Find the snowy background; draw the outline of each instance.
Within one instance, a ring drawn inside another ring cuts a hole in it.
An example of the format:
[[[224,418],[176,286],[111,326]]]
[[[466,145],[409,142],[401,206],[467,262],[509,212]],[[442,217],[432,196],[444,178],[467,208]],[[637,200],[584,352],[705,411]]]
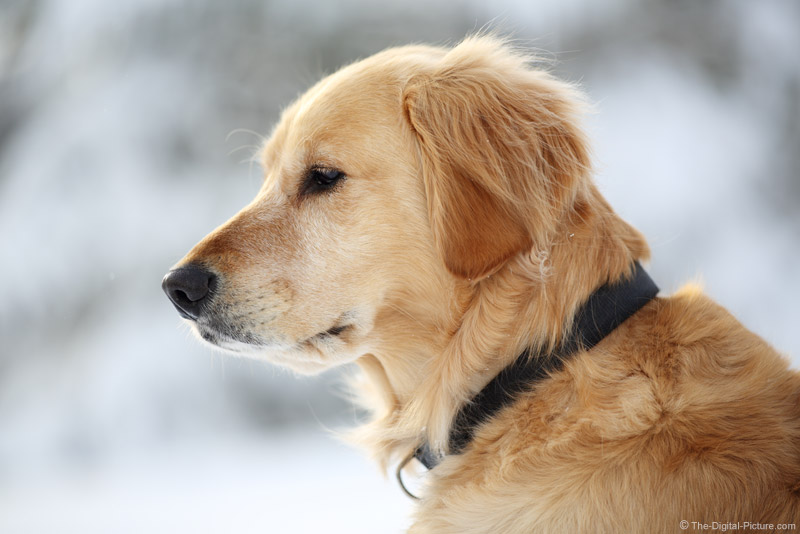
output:
[[[407,0],[397,5],[373,1],[163,0],[1,0],[0,5],[0,461],[0,531],[4,533],[167,533],[400,532],[408,525],[411,502],[359,452],[339,443],[331,430],[354,424],[358,417],[337,395],[337,374],[302,380],[266,365],[223,357],[198,344],[188,333],[159,287],[162,276],[196,241],[247,203],[259,187],[261,171],[248,160],[285,105],[326,72],[392,45],[412,42],[451,43],[489,23],[556,60],[554,72],[583,86],[597,110],[586,122],[593,139],[600,186],[620,213],[647,235],[653,250],[652,274],[667,293],[688,280],[702,280],[708,292],[800,366],[797,301],[800,292],[800,5],[797,1],[581,0],[477,1]]]

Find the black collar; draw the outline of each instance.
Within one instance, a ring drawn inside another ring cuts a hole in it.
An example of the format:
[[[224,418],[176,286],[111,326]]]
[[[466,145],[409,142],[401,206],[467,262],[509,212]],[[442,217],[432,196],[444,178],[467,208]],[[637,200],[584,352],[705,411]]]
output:
[[[518,394],[527,391],[550,374],[561,369],[565,360],[578,351],[590,349],[655,297],[659,289],[638,262],[634,263],[633,277],[599,287],[577,312],[572,330],[555,350],[549,353],[533,354],[528,348],[509,366],[505,368],[480,391],[470,402],[463,406],[454,419],[448,442],[448,454],[460,454],[469,443],[478,427],[512,402]],[[413,454],[428,470],[434,467],[443,459],[429,448],[425,441]]]

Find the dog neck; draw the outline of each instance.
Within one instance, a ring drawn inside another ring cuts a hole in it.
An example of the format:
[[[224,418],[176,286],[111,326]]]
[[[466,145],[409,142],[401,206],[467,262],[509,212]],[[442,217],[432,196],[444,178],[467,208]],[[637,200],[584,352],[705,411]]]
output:
[[[491,418],[506,406],[512,403],[519,394],[529,390],[552,373],[562,368],[565,361],[581,350],[589,350],[655,297],[659,289],[637,261],[630,279],[604,285],[596,290],[576,313],[570,332],[553,351],[534,355],[528,348],[522,352],[512,364],[504,368],[481,391],[459,410],[452,425],[448,446],[448,454],[458,454],[466,448],[471,441],[478,426]],[[426,468],[433,469],[443,458],[432,452],[427,443],[422,443],[413,454]]]
[[[434,319],[416,316],[400,346],[377,350],[359,360],[363,379],[358,391],[371,397],[363,401],[373,412],[373,420],[355,432],[354,437],[372,451],[385,469],[393,459],[405,457],[424,441],[434,453],[441,454],[446,450],[452,422],[458,410],[504,368],[510,365],[523,350],[544,353],[558,346],[572,327],[573,319],[579,308],[597,288],[630,275],[635,260],[646,259],[649,252],[643,237],[615,214],[593,186],[585,201],[578,201],[560,223],[547,248],[518,255],[495,273],[479,281],[455,280],[448,290],[451,296]]]

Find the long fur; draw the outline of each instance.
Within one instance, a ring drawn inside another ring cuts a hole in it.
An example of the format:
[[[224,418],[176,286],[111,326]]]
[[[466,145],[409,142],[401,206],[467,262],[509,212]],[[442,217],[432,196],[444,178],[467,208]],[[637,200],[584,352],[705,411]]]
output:
[[[574,312],[598,286],[630,275],[632,263],[650,256],[644,237],[614,212],[592,182],[589,149],[579,121],[584,107],[576,89],[531,65],[530,58],[496,37],[476,35],[449,49],[416,46],[392,49],[349,66],[323,80],[287,109],[264,149],[265,185],[252,203],[195,247],[180,264],[199,263],[216,272],[221,284],[208,311],[232,333],[226,349],[248,351],[303,373],[355,360],[360,371],[353,381],[360,402],[373,416],[352,434],[384,467],[403,458],[424,439],[444,454],[454,413],[526,347],[552,348],[570,327]],[[651,302],[590,351],[583,352],[480,429],[463,454],[449,456],[432,472],[411,533],[519,532],[674,532],[680,520],[794,522],[800,517],[800,379],[779,354],[697,290],[689,288]],[[297,193],[310,168],[322,165],[341,169],[348,177],[327,194],[308,198]],[[256,344],[233,340],[240,331]]]

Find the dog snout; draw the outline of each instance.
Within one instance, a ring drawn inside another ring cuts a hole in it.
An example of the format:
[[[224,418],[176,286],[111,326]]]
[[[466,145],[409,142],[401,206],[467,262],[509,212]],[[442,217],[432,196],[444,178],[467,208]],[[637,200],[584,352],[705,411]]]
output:
[[[192,264],[172,270],[167,273],[162,282],[162,288],[165,292],[182,317],[191,320],[196,320],[200,317],[204,306],[210,299],[216,284],[216,275],[202,266]]]

